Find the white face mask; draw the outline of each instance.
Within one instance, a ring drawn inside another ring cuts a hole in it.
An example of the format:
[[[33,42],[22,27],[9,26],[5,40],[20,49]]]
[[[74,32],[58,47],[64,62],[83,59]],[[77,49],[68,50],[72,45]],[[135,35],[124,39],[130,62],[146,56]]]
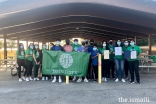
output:
[[[107,46],[105,45],[107,44],[103,44],[103,47]]]

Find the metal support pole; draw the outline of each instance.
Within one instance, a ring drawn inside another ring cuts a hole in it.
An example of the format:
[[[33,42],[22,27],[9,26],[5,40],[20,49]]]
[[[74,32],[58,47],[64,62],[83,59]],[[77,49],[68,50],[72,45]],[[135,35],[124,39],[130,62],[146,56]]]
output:
[[[26,48],[28,48],[28,40],[27,38],[26,44]]]
[[[6,38],[6,34],[3,35],[4,41],[4,59],[7,59],[7,45]]]
[[[135,43],[137,46],[137,36],[135,36]]]
[[[149,55],[151,55],[152,45],[152,41],[151,34],[149,34],[149,39],[148,43],[149,49]]]
[[[69,84],[69,76],[66,76],[66,84]]]
[[[98,57],[98,83],[102,83],[102,75],[101,62],[101,54],[99,54]]]

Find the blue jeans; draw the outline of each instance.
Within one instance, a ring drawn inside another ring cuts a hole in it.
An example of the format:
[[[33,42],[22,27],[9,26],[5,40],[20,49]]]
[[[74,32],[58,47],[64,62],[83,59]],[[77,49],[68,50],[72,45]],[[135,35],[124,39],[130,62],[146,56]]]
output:
[[[124,59],[120,60],[116,58],[115,57],[116,70],[116,78],[119,78],[121,74],[121,78],[124,78],[124,60],[122,60]]]

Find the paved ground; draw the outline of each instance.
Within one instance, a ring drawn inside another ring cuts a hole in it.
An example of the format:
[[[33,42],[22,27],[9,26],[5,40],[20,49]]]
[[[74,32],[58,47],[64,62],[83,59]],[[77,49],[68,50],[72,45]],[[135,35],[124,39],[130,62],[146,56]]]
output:
[[[141,83],[140,85],[134,84],[132,85],[127,82],[125,83],[120,82],[116,83],[115,83],[113,79],[108,79],[110,80],[106,83],[99,84],[94,82],[84,83],[71,83],[67,85],[68,84],[62,83],[51,83],[51,81],[40,81],[22,82],[18,82],[18,80],[17,76],[11,76],[9,70],[0,69],[0,104],[120,104],[119,99],[120,97],[130,99],[128,100],[135,98],[140,98],[148,97],[149,99],[149,103],[142,103],[145,104],[156,104],[156,71],[151,70],[150,74],[141,74]],[[133,104],[140,104],[138,103],[130,103]]]

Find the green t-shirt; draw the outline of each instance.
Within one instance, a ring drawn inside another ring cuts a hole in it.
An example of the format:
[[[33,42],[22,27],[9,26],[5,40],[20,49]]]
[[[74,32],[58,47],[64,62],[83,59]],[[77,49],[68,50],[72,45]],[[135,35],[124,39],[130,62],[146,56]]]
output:
[[[102,48],[98,48],[98,49],[101,55],[102,54],[105,52],[103,51],[107,49],[103,47]],[[104,59],[104,56],[102,56],[102,59]]]
[[[156,62],[156,56],[150,56],[151,60],[152,58],[155,64]]]
[[[17,58],[21,59],[25,59],[25,56],[24,51],[21,51],[21,52],[20,56],[18,53],[18,49],[16,52]]]
[[[128,49],[129,46],[125,47],[124,45],[123,47],[123,51],[129,50]]]
[[[82,46],[80,44],[74,45],[76,44],[72,44],[73,52],[77,52],[78,48],[78,47]]]
[[[116,58],[120,60],[124,59],[124,55],[123,54],[121,55],[115,55],[115,59]],[[121,47],[122,49],[122,53],[123,51],[123,47]]]
[[[36,51],[36,54],[34,49],[33,54],[34,54],[36,59],[39,58],[39,51]]]
[[[139,48],[141,47],[135,45],[134,47],[134,51],[136,51],[137,55],[137,56],[143,51]],[[129,46],[128,49],[129,51],[133,51],[132,46]],[[135,61],[139,59],[137,58],[135,59],[128,59],[128,61]]]
[[[33,50],[29,48],[27,48],[25,53],[27,54],[25,55],[33,55]],[[33,61],[33,56],[30,56],[25,58],[28,59],[26,60]]]
[[[114,50],[114,46],[113,45],[109,45],[110,57],[109,61],[110,59],[110,61],[114,61],[114,56],[116,55],[113,54]]]

